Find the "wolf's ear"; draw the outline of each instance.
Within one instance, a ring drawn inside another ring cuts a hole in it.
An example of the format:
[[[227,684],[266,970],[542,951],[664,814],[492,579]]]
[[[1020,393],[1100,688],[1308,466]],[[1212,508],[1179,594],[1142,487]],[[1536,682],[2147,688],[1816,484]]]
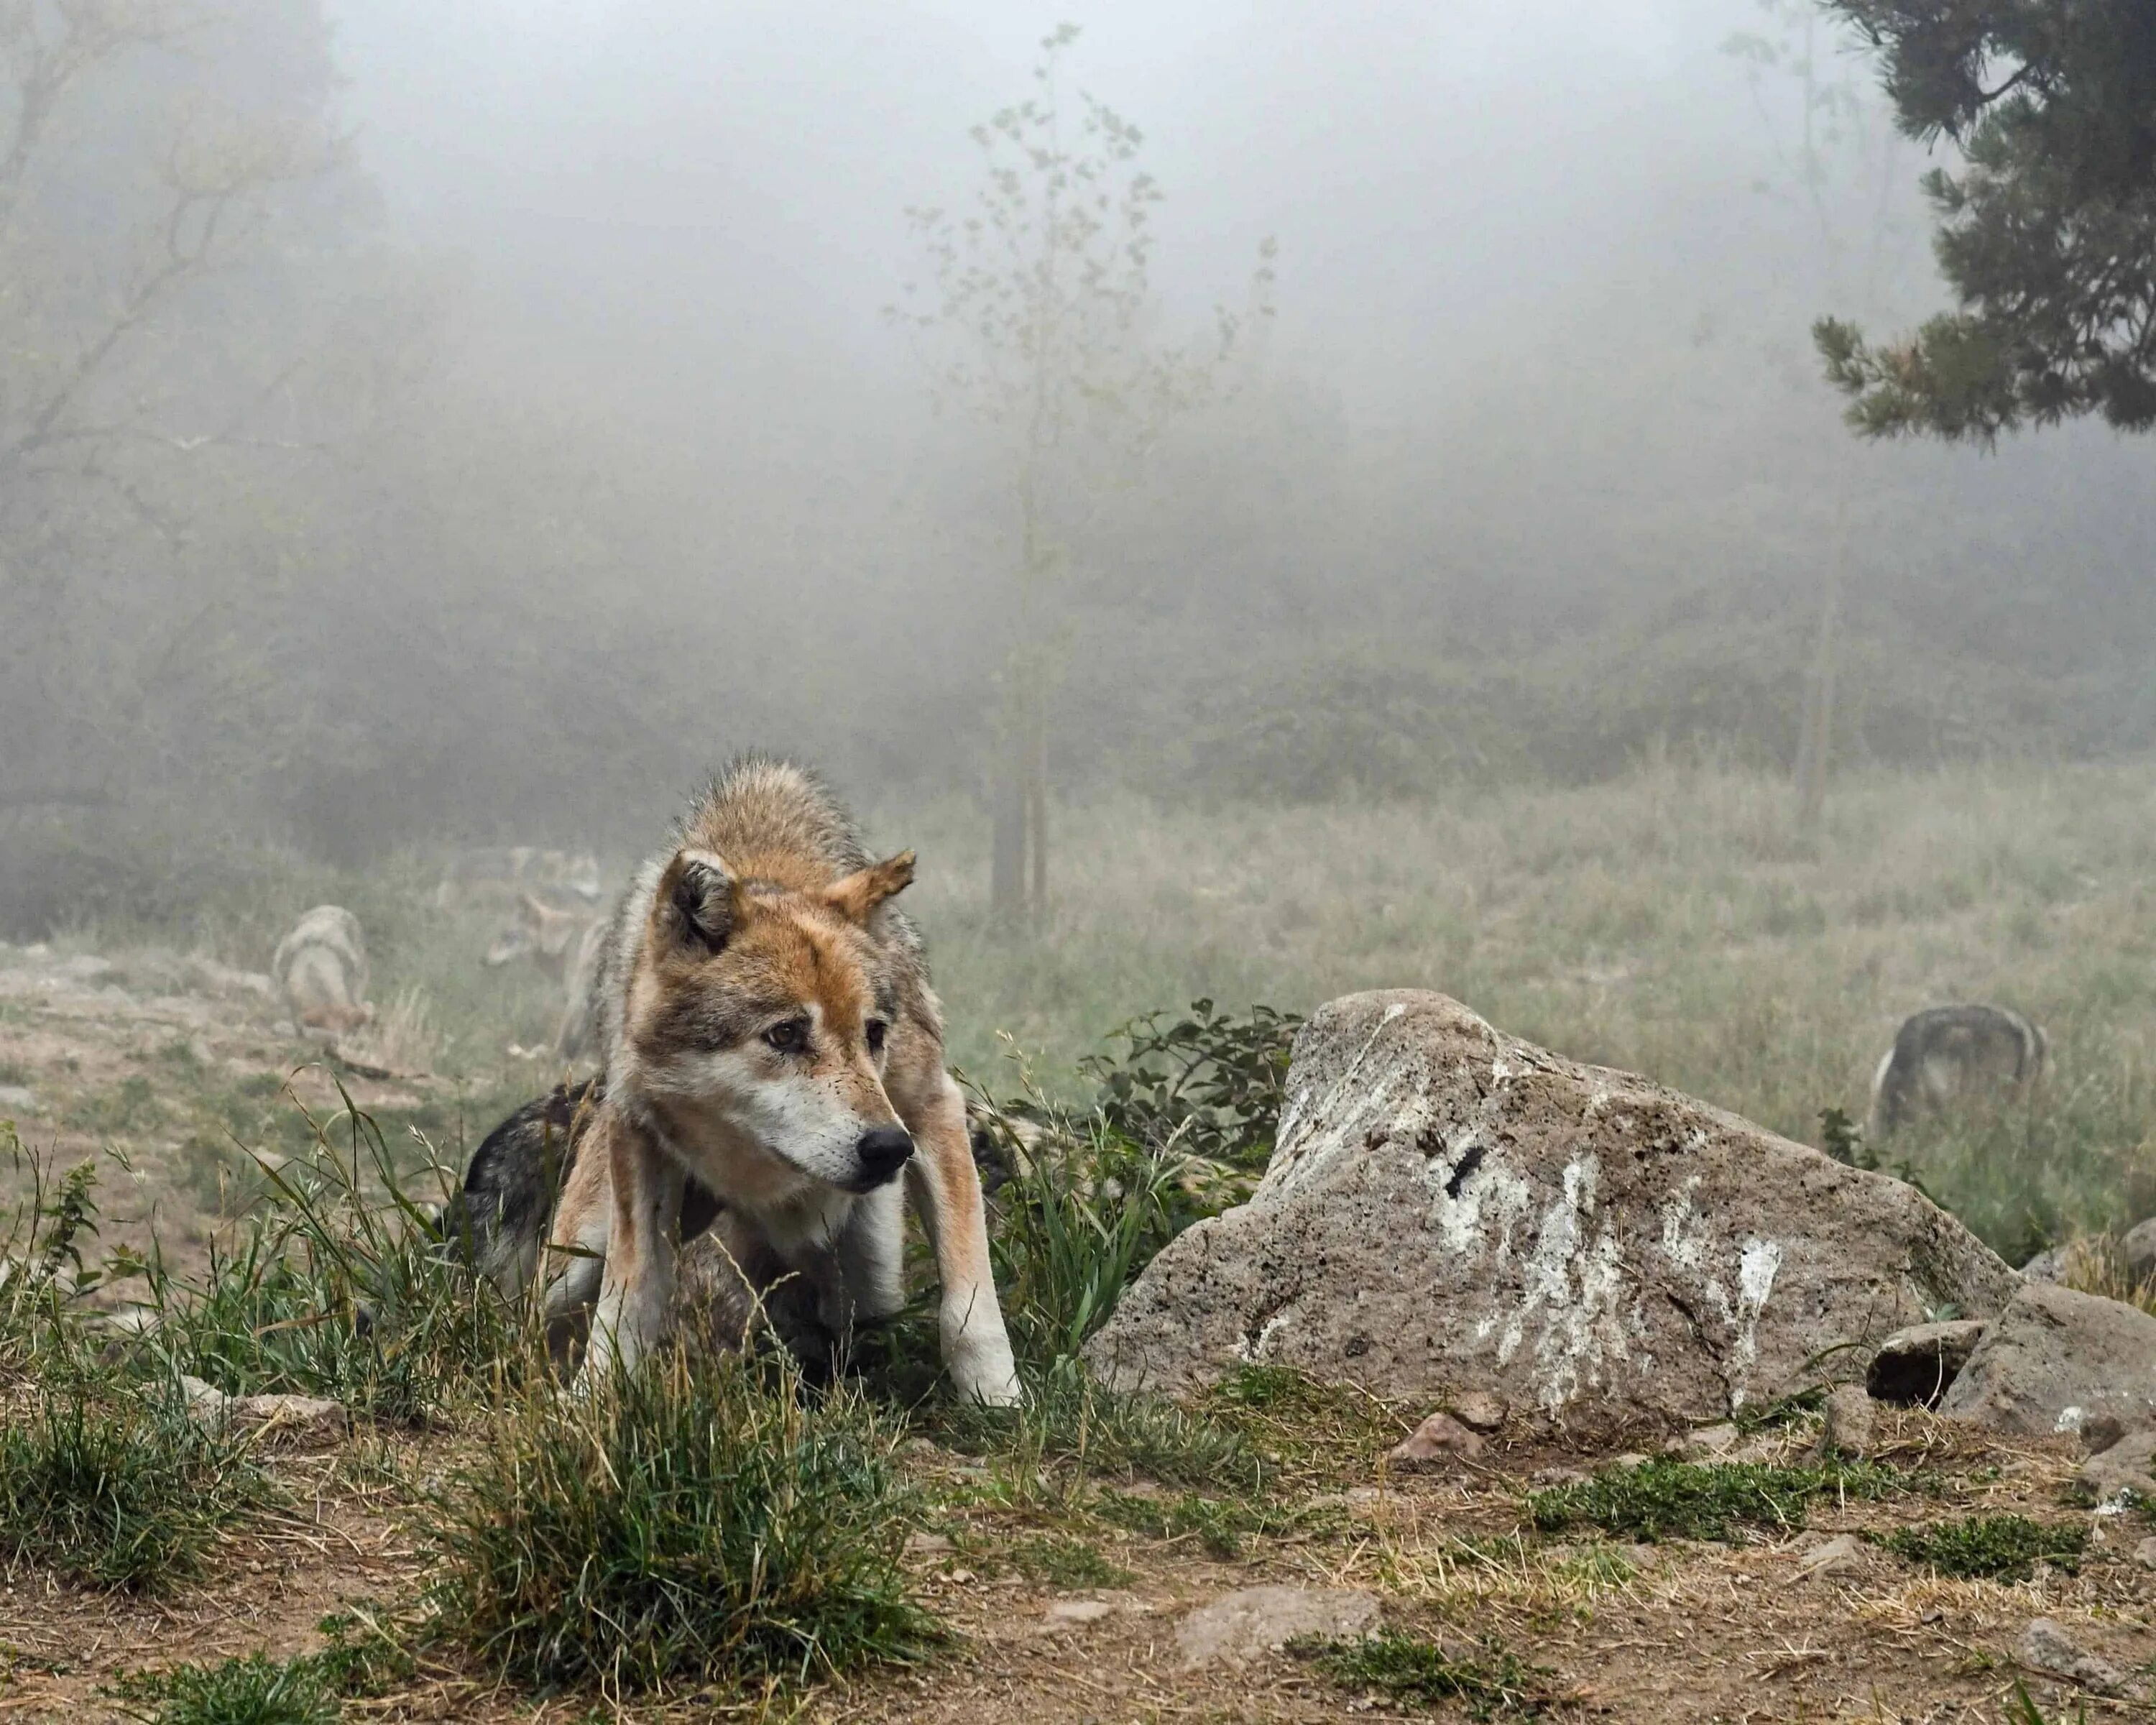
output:
[[[915,875],[916,855],[909,850],[840,879],[824,890],[824,901],[857,924],[865,924],[877,906],[911,883]]]
[[[662,947],[701,948],[713,954],[723,949],[738,924],[740,910],[737,885],[724,862],[713,853],[686,848],[676,853],[662,874],[655,892],[651,916],[651,931]]]

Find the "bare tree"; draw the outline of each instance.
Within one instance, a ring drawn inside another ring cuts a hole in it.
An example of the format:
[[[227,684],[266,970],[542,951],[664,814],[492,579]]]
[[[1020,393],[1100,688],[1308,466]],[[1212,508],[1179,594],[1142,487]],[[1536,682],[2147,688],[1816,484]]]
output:
[[[999,911],[1043,916],[1048,904],[1049,710],[1058,669],[1056,603],[1094,511],[1110,490],[1127,482],[1170,421],[1231,392],[1231,362],[1250,320],[1270,315],[1273,244],[1262,244],[1244,311],[1215,307],[1215,329],[1203,345],[1160,341],[1150,267],[1161,188],[1139,163],[1143,139],[1138,128],[1087,93],[1072,101],[1063,86],[1063,59],[1081,33],[1067,23],[1043,39],[1031,96],[973,127],[983,176],[970,203],[957,211],[915,206],[905,213],[930,270],[887,314],[914,338],[942,404],[966,412],[988,432],[1007,485],[1015,529],[1009,590],[1009,630],[994,745],[993,903]]]

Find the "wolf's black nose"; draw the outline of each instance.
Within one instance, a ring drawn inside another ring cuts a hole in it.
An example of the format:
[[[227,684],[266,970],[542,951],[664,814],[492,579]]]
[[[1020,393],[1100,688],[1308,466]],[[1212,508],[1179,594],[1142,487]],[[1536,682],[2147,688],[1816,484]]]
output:
[[[880,1184],[895,1176],[911,1155],[914,1147],[911,1136],[901,1126],[877,1127],[861,1135],[855,1150],[864,1180],[871,1184]]]

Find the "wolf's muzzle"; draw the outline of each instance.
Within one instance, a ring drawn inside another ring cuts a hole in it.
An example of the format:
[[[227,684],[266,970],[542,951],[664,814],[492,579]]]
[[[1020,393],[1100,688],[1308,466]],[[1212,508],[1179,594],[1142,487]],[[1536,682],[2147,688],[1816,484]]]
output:
[[[911,1135],[901,1126],[876,1127],[864,1133],[857,1142],[856,1150],[860,1189],[870,1190],[885,1184],[897,1175],[913,1153],[914,1146]]]

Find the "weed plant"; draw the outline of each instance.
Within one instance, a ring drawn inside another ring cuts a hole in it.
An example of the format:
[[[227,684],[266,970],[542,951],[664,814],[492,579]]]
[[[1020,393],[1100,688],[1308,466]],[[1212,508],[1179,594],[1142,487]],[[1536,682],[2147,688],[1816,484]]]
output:
[[[1532,1491],[1526,1501],[1529,1517],[1536,1529],[1550,1532],[1578,1524],[1592,1525],[1616,1538],[1659,1543],[1669,1539],[1732,1541],[1744,1527],[1787,1533],[1804,1527],[1810,1502],[1825,1495],[1873,1500],[1909,1488],[1909,1476],[1876,1463],[1835,1461],[1796,1468],[1757,1463],[1702,1464],[1656,1458],[1636,1466],[1605,1467],[1588,1481]]]
[[[2043,1524],[2018,1515],[2002,1513],[1901,1528],[1885,1536],[1879,1542],[1904,1558],[1948,1577],[2018,1582],[2030,1580],[2038,1561],[2071,1573],[2078,1571],[2089,1533],[2086,1524]]]
[[[437,1631],[508,1677],[542,1688],[596,1686],[610,1695],[680,1685],[818,1679],[875,1659],[911,1660],[932,1644],[934,1624],[906,1595],[899,1558],[916,1504],[891,1462],[897,1427],[844,1385],[810,1399],[794,1365],[775,1351],[704,1360],[675,1348],[647,1361],[640,1371],[571,1397],[539,1389],[505,1401],[490,1423],[480,1452],[435,1504]]]
[[[135,1713],[148,1725],[331,1725],[343,1716],[341,1706],[317,1659],[305,1656],[277,1661],[258,1651],[212,1666],[187,1665],[160,1671],[135,1674],[115,1686],[122,1699],[153,1704],[153,1710]]]
[[[1490,1720],[1502,1716],[1539,1717],[1543,1707],[1536,1671],[1494,1642],[1478,1656],[1460,1657],[1448,1654],[1437,1644],[1389,1629],[1363,1638],[1299,1638],[1286,1644],[1290,1654],[1308,1661],[1342,1688],[1381,1693],[1394,1701],[1427,1709],[1444,1702],[1460,1702],[1471,1719]]]

